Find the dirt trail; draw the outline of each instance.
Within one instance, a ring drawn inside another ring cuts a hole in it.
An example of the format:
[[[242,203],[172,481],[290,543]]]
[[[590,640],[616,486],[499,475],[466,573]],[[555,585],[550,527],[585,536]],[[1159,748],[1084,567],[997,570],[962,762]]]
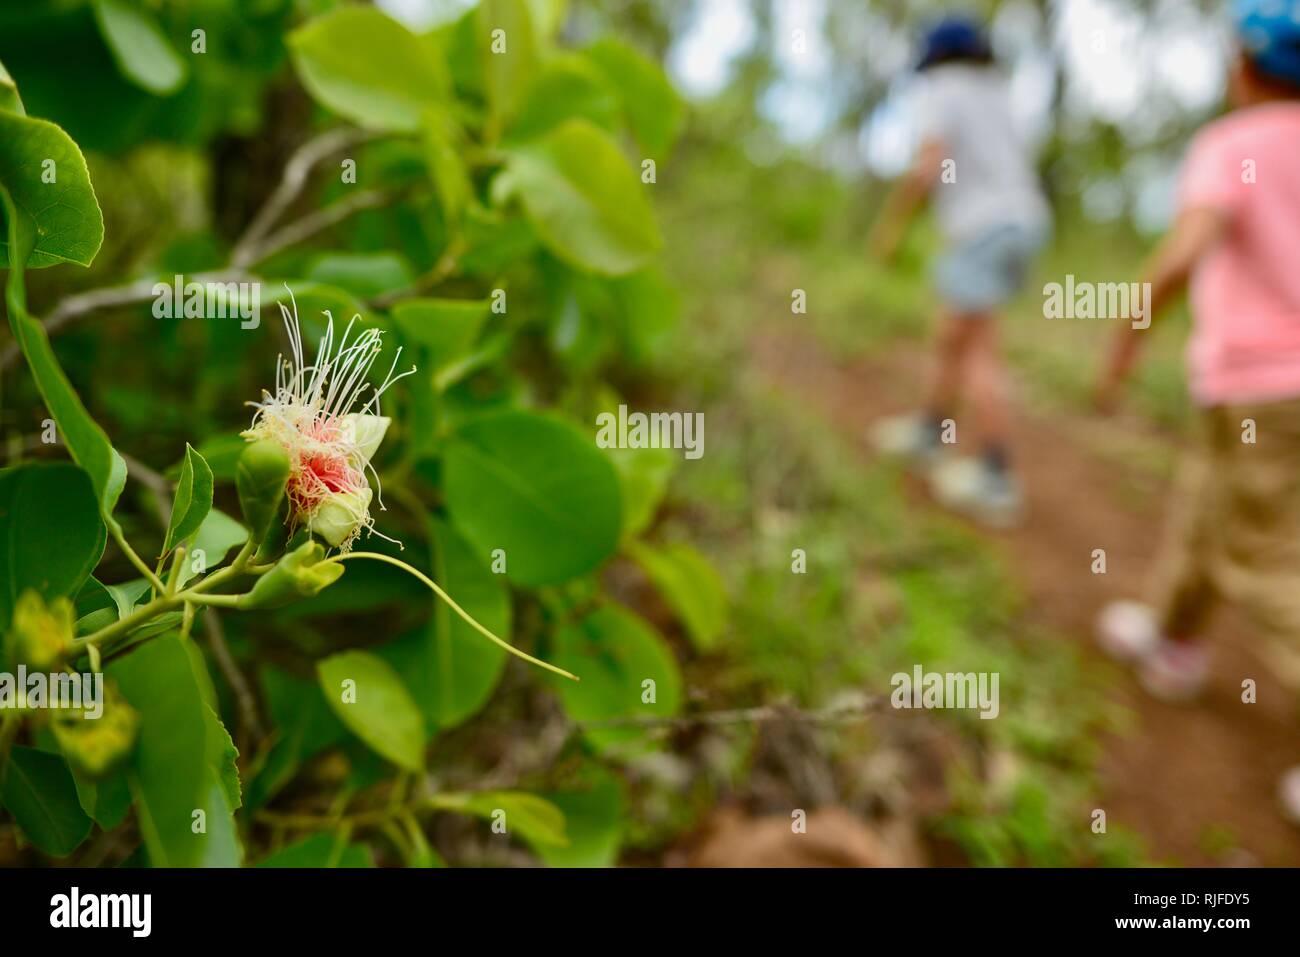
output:
[[[1121,824],[1144,836],[1154,857],[1188,865],[1254,863],[1269,866],[1300,865],[1300,831],[1281,818],[1274,798],[1281,771],[1300,761],[1300,735],[1290,700],[1256,653],[1251,635],[1228,613],[1219,619],[1209,637],[1215,657],[1214,677],[1205,698],[1191,706],[1162,705],[1143,694],[1130,676],[1118,672],[1113,694],[1136,715],[1132,729],[1106,741],[1098,800],[1112,825]],[[1126,465],[1114,451],[1120,441],[1132,443],[1135,436],[1119,425],[1051,411],[1022,414],[1016,430],[1016,461],[1028,487],[1028,519],[1019,529],[991,534],[1028,598],[1026,614],[1100,655],[1090,640],[1096,611],[1113,598],[1134,597],[1156,548],[1163,515],[1163,490],[1149,473]],[[775,388],[798,398],[842,429],[868,457],[867,426],[880,417],[903,410],[919,389],[925,356],[915,344],[865,359],[841,360],[828,354],[802,330],[766,329],[754,337],[752,359],[759,374]],[[1217,828],[1227,829],[1238,849],[1225,857],[1212,838]],[[1247,677],[1258,681],[1258,704],[1241,703],[1241,681]],[[1094,548],[1107,549],[1107,575],[1091,574],[1091,555]]]

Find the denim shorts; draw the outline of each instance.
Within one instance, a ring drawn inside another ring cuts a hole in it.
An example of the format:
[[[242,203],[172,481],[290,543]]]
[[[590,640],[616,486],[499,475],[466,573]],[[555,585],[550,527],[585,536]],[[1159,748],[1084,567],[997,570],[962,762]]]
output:
[[[982,311],[1003,304],[1014,297],[1022,286],[1033,258],[1046,240],[1047,229],[1018,223],[1006,223],[989,229],[952,247],[939,258],[934,270],[934,281],[941,298],[951,306],[964,311]]]

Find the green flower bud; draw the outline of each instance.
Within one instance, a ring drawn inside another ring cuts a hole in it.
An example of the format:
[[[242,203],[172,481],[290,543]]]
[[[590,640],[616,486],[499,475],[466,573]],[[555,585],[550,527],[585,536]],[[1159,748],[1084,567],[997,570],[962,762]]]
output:
[[[56,712],[50,728],[67,760],[88,778],[99,779],[107,775],[130,753],[135,741],[140,721],[138,714],[111,683],[103,686],[102,714],[93,718],[80,711]]]
[[[305,598],[312,597],[339,578],[345,570],[341,564],[323,562],[325,551],[320,542],[308,541],[279,560],[276,566],[260,578],[249,593],[241,598],[237,606],[242,609],[274,608]]]
[[[251,443],[242,452],[237,465],[236,484],[245,520],[250,529],[252,541],[260,544],[277,515],[291,471],[291,463],[285,448],[272,439],[262,439]]]
[[[334,492],[327,495],[307,517],[308,528],[332,546],[339,547],[354,540],[369,519],[368,509],[374,493],[367,487],[348,492]]]
[[[282,501],[267,532],[255,554],[254,561],[260,565],[265,565],[279,558],[284,552],[289,540],[290,527],[288,520],[288,499]]]
[[[75,616],[73,603],[64,597],[56,598],[47,606],[38,593],[29,589],[20,596],[14,608],[11,631],[12,639],[11,647],[18,662],[38,671],[54,671],[64,659],[73,641]]]

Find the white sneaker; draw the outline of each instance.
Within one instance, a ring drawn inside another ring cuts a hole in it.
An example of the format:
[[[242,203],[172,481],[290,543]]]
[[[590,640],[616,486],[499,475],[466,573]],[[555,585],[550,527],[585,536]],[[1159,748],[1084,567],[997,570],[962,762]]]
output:
[[[1292,823],[1300,825],[1300,765],[1289,769],[1283,774],[1279,782],[1278,794],[1284,814]]]
[[[1005,528],[1013,526],[1021,520],[1024,509],[1022,495],[1017,481],[1009,473],[991,468],[981,459],[963,458],[940,462],[930,473],[931,490],[939,502],[949,508],[967,515],[990,527]]]
[[[869,431],[869,441],[882,454],[905,459],[918,464],[930,465],[940,456],[941,446],[933,425],[924,414],[910,413],[883,419],[873,424]]]
[[[1097,618],[1096,631],[1098,643],[1109,656],[1123,662],[1135,662],[1149,657],[1160,646],[1161,638],[1155,612],[1150,606],[1135,601],[1125,600],[1109,603]]]
[[[1138,672],[1139,682],[1151,696],[1167,702],[1186,702],[1196,697],[1205,686],[1209,672],[1209,650],[1200,643],[1176,642],[1162,639],[1156,649],[1143,660]]]

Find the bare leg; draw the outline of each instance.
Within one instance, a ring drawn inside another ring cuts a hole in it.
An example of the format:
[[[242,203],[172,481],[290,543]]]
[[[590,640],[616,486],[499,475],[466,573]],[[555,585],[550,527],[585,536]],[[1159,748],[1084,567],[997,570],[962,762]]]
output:
[[[1004,455],[1010,441],[1009,391],[1007,374],[1000,351],[995,316],[987,315],[977,320],[967,320],[974,331],[968,349],[968,362],[970,395],[978,437],[984,448],[998,450]]]
[[[945,311],[941,314],[933,350],[933,359],[926,390],[926,409],[929,414],[942,417],[953,415],[963,394],[971,342],[981,321],[966,314]]]

